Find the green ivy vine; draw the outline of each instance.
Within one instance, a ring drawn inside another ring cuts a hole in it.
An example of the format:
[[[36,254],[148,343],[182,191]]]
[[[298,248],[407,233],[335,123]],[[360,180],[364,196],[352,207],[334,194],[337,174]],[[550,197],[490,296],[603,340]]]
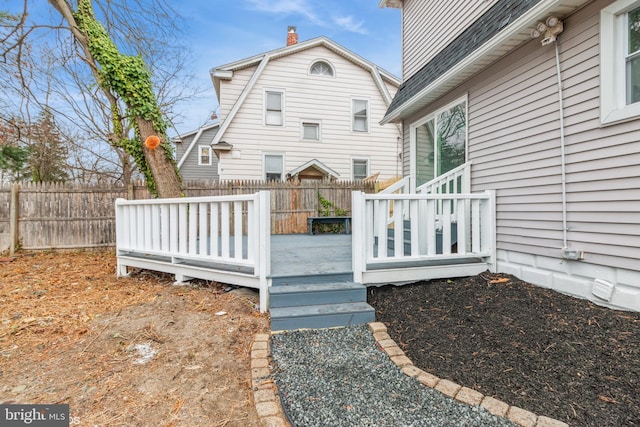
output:
[[[331,201],[323,197],[319,191],[318,194],[318,199],[320,204],[319,213],[320,216],[331,216],[331,211],[333,210],[336,216],[347,216],[347,211],[338,207]]]
[[[87,36],[88,47],[95,60],[99,63],[101,68],[98,72],[101,87],[115,92],[123,101],[127,108],[126,114],[135,129],[135,138],[122,140],[118,145],[134,158],[139,169],[144,175],[149,189],[153,194],[157,194],[156,185],[144,155],[144,151],[139,128],[136,121],[136,116],[151,122],[162,141],[161,145],[168,159],[175,165],[172,154],[172,148],[168,141],[166,133],[167,125],[158,106],[151,82],[151,74],[141,57],[122,54],[107,33],[104,27],[95,18],[91,0],[79,0],[78,9],[74,16],[80,28]],[[116,104],[112,106],[112,120],[116,134],[123,129]]]

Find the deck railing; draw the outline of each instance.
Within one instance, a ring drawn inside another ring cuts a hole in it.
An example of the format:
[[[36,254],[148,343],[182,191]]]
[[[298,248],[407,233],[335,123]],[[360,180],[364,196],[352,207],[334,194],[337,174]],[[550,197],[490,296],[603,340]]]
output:
[[[116,204],[116,243],[117,255],[134,255],[159,258],[167,263],[178,265],[191,263],[196,266],[205,265],[212,269],[231,270],[256,278],[260,291],[261,309],[267,309],[267,278],[270,273],[270,196],[268,191],[261,191],[252,195],[243,195],[145,200],[133,200],[117,199]],[[118,275],[126,275],[126,264],[119,265]]]
[[[354,251],[353,255],[355,280],[362,280],[362,273],[383,266],[407,266],[408,262],[418,265],[440,260],[479,258],[485,259],[490,264],[495,263],[495,196],[493,192],[474,194],[367,194],[354,191],[352,204],[353,214],[352,230]]]

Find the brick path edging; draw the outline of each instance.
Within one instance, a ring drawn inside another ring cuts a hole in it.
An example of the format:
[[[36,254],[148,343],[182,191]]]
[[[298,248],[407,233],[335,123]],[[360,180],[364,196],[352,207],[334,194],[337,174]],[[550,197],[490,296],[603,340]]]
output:
[[[439,378],[416,367],[388,334],[386,326],[380,322],[373,322],[368,324],[378,345],[402,371],[405,375],[416,378],[420,383],[427,387],[432,388],[465,404],[483,407],[496,416],[504,417],[522,427],[568,427],[567,423],[543,416],[539,416],[531,412],[515,406],[511,406],[504,402],[448,380]],[[258,416],[263,427],[291,427],[285,416],[278,393],[276,385],[271,377],[271,360],[269,334],[256,334],[251,349],[251,368],[253,396]]]
[[[386,352],[391,359],[402,371],[407,376],[414,377],[421,383],[427,387],[433,388],[463,403],[484,408],[494,415],[506,418],[522,427],[568,427],[568,424],[561,421],[543,416],[539,416],[531,412],[515,406],[511,406],[504,402],[489,396],[485,396],[478,391],[465,387],[446,379],[441,379],[414,366],[412,362],[397,345],[393,339],[388,335],[386,326],[380,322],[373,322],[368,324],[379,347]]]

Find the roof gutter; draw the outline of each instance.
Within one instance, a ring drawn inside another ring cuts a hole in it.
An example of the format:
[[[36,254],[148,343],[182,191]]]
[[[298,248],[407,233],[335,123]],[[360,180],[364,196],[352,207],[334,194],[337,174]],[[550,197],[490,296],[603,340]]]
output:
[[[450,80],[454,79],[489,53],[511,38],[518,32],[537,20],[539,16],[562,4],[563,0],[544,0],[522,15],[482,46],[457,64],[406,102],[384,117],[380,123],[382,125],[404,118],[403,113],[412,108],[431,93],[441,87]]]

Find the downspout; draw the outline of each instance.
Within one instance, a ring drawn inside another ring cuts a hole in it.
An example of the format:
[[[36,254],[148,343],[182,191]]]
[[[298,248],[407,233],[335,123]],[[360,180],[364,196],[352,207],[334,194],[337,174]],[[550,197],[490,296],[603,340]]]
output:
[[[555,44],[555,52],[558,87],[559,116],[560,132],[561,167],[561,175],[562,211],[563,233],[563,250],[568,249],[568,244],[567,207],[566,176],[565,145],[565,138],[563,104],[563,91],[561,74],[558,43],[556,39]]]

